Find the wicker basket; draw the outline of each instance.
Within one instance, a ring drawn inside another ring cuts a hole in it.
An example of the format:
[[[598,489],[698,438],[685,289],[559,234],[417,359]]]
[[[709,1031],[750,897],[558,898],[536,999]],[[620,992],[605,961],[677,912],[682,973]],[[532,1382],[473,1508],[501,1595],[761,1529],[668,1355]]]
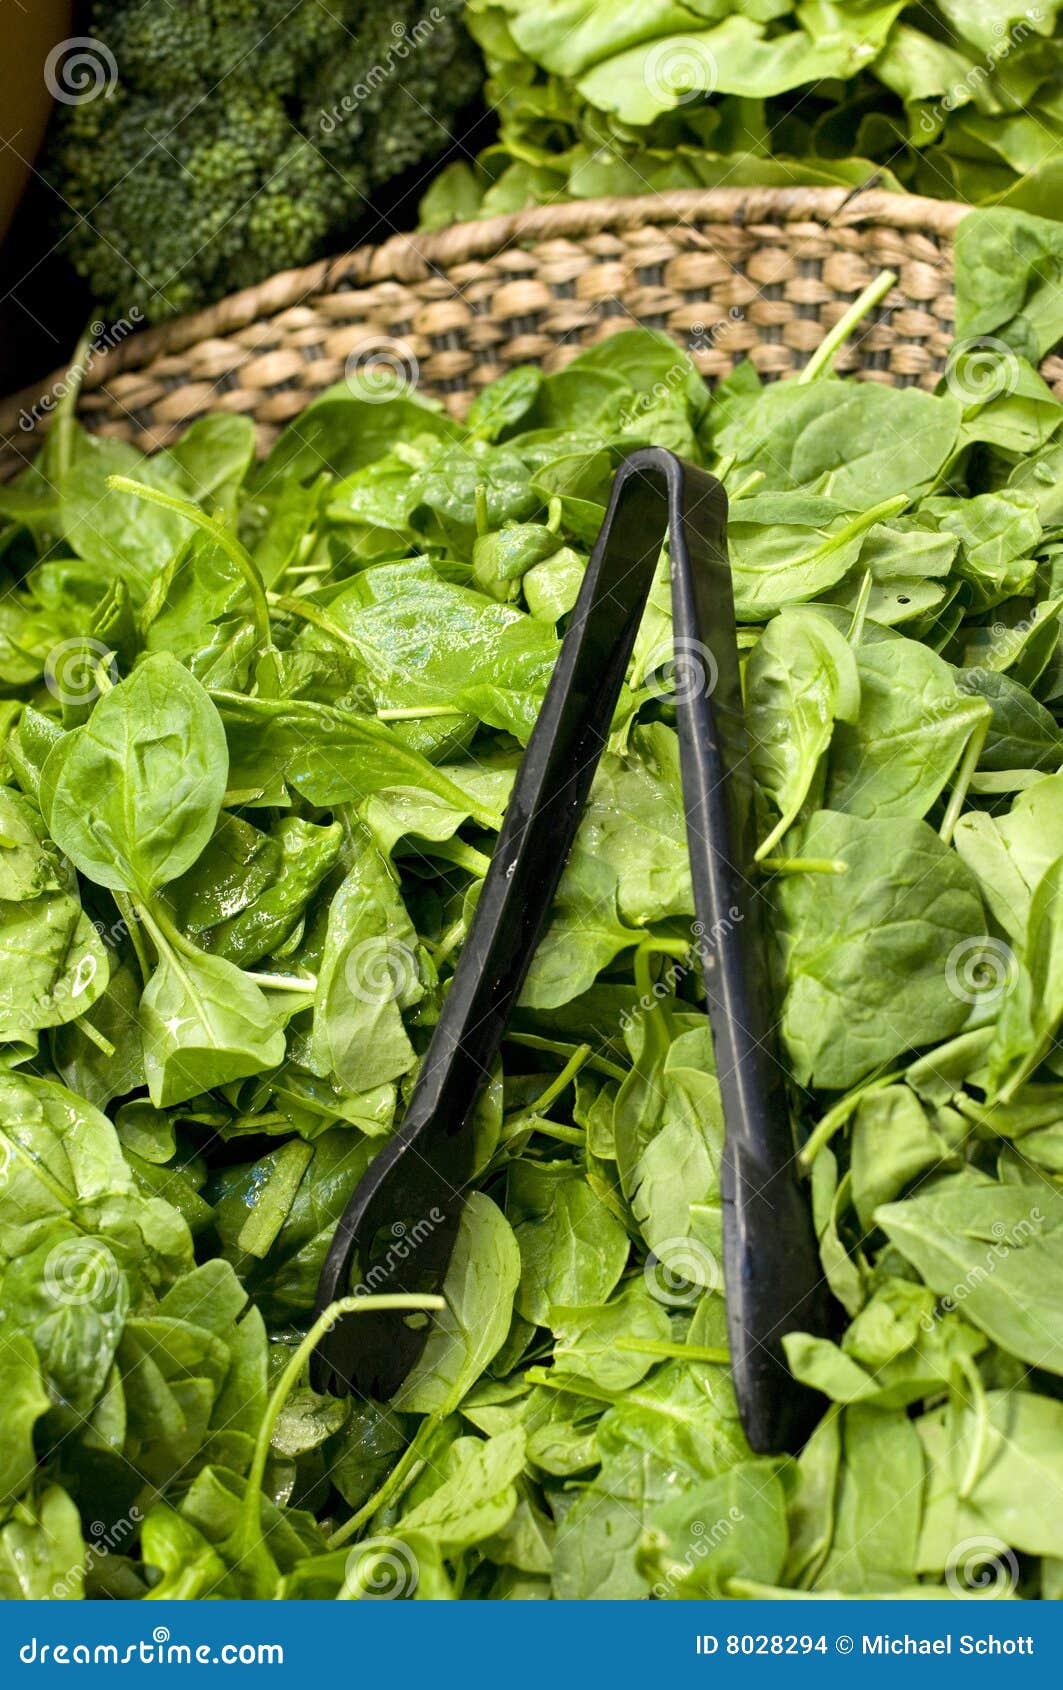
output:
[[[860,290],[885,267],[898,273],[898,283],[842,350],[836,368],[888,384],[934,386],[944,367],[953,330],[952,238],[965,206],[877,191],[795,190],[687,190],[663,195],[571,203],[468,224],[427,236],[404,236],[279,276],[202,312],[132,336],[90,362],[79,411],[87,427],[150,449],[163,445],[194,419],[217,408],[252,415],[261,447],[320,390],[343,377],[352,359],[398,364],[460,416],[478,390],[512,365],[533,360],[555,369],[586,345],[634,322],[665,329],[689,349],[710,383],[746,357],[769,380],[795,374]],[[0,477],[12,476],[32,458],[50,411],[50,383],[0,404]],[[1044,376],[1063,396],[1063,359],[1046,360]]]

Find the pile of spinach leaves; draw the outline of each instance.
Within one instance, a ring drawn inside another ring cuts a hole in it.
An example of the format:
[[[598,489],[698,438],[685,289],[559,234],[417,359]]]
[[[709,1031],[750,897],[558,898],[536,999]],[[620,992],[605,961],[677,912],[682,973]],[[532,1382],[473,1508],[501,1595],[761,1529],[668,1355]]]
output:
[[[499,133],[474,161],[453,161],[434,178],[421,206],[428,227],[562,201],[702,188],[880,186],[986,206],[997,205],[1054,218],[1058,215],[1063,123],[1059,0],[848,0],[639,0],[467,0],[465,19],[487,62],[486,98],[498,117]]]
[[[1063,1595],[1063,1063],[1055,1039],[1063,1011],[1063,411],[1034,366],[1063,328],[1034,221],[974,213],[958,243],[960,352],[938,393],[836,380],[818,360],[801,381],[763,388],[745,365],[711,397],[684,352],[655,332],[626,329],[550,376],[520,367],[485,390],[462,425],[413,391],[342,385],[311,403],[256,465],[250,423],[220,412],[151,458],[80,429],[67,402],[36,465],[1,493],[0,864],[0,1596],[558,1598],[979,1593]],[[396,1123],[431,1034],[620,457],[645,442],[667,445],[725,478],[780,1025],[827,1281],[848,1319],[839,1342],[792,1337],[792,1372],[824,1393],[824,1416],[799,1460],[751,1455],[729,1383],[720,1254],[721,1107],[697,969],[668,664],[669,614],[664,567],[643,623],[615,726],[548,929],[478,1113],[478,1174],[423,1360],[392,1403],[323,1397],[306,1382],[314,1290],[333,1224]]]

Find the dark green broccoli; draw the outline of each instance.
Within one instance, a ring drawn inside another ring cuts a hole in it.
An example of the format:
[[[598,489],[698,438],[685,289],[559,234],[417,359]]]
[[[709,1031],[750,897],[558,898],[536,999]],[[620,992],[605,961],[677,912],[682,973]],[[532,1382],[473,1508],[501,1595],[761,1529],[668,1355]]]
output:
[[[137,308],[153,322],[203,305],[287,267],[303,264],[349,239],[375,187],[444,150],[454,117],[479,89],[483,67],[459,20],[463,0],[398,0],[383,12],[370,0],[187,0],[97,0],[89,28],[110,50],[119,72],[116,86],[95,98],[58,107],[44,170],[64,203],[62,223],[66,251],[104,309],[118,315]]]

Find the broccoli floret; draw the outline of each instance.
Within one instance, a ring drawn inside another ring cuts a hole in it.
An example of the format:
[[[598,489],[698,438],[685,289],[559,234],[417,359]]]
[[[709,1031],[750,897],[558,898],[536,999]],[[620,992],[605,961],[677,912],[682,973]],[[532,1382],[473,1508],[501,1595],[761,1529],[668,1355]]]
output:
[[[65,249],[105,310],[119,316],[137,308],[151,321],[196,308],[281,269],[303,264],[350,239],[373,188],[444,149],[454,116],[477,94],[483,68],[460,22],[461,0],[401,3],[382,14],[367,0],[213,0],[97,0],[89,27],[109,48],[118,67],[117,85],[94,99],[59,107],[46,156],[46,172],[62,199]]]

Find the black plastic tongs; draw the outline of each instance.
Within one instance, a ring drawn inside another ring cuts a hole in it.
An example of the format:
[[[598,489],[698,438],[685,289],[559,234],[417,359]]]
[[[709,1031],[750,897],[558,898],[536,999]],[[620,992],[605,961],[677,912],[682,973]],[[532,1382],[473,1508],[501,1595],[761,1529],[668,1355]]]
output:
[[[665,534],[669,534],[675,654],[678,666],[701,665],[706,685],[676,688],[682,778],[698,937],[726,1129],[723,1170],[724,1267],[733,1376],[743,1426],[754,1450],[796,1450],[814,1421],[817,1401],[786,1370],[780,1340],[788,1331],[826,1332],[828,1311],[807,1192],[799,1179],[784,1076],[777,1060],[769,978],[754,874],[752,790],[745,745],[732,589],[726,550],[726,497],[720,482],[662,448],[635,450],[621,465],[551,682],[520,768],[471,927],[401,1127],[363,1177],[336,1229],[319,1285],[318,1312],[359,1281],[378,1292],[438,1292],[443,1284],[470,1175],[476,1101],[497,1052],[548,914],[612,720]],[[315,1384],[338,1393],[352,1390],[386,1401],[396,1391],[424,1348],[427,1319],[369,1310],[336,1323],[315,1357]],[[404,1232],[419,1241],[402,1253],[393,1247]]]

